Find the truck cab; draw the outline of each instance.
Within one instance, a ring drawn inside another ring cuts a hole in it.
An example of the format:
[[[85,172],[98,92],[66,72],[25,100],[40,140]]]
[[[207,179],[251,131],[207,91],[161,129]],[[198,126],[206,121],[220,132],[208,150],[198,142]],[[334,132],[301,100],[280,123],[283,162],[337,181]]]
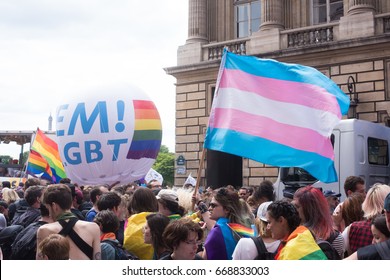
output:
[[[389,152],[390,128],[383,125],[362,120],[352,119],[342,120],[333,130],[331,137],[332,144],[334,149],[334,162],[338,177],[338,182],[325,184],[315,178],[302,168],[294,167],[280,167],[278,177],[274,185],[278,200],[283,197],[283,191],[286,187],[293,188],[298,188],[303,186],[310,185],[327,190],[332,190],[337,193],[341,193],[341,200],[345,199],[344,187],[343,186],[346,178],[352,175],[361,177],[365,180],[367,190],[375,183],[381,183],[388,184],[390,180]]]

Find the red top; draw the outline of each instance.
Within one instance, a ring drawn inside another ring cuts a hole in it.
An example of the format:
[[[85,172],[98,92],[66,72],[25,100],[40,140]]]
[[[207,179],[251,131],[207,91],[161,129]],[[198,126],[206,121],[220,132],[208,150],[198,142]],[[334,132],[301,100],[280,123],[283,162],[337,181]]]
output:
[[[373,236],[371,230],[371,221],[367,220],[363,221],[361,221],[353,222],[350,227],[349,232],[349,246],[352,254],[353,253],[358,249],[365,246],[370,245],[372,244]]]

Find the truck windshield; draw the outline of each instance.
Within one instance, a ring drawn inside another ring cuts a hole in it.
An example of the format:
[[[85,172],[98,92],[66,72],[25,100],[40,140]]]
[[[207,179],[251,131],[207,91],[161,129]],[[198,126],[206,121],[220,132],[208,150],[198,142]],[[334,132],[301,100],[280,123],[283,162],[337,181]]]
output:
[[[284,184],[289,183],[296,183],[300,182],[305,183],[310,183],[310,184],[315,182],[318,181],[318,180],[305,170],[301,168],[295,167],[291,167],[289,168],[280,168],[281,176],[281,180]]]

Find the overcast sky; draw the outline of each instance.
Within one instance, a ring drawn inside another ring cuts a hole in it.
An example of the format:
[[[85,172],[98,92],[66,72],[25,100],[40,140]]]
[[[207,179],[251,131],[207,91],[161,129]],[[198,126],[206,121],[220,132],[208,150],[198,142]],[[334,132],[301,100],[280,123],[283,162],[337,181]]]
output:
[[[38,127],[43,130],[48,130],[48,118],[51,113],[54,118],[59,101],[100,85],[111,85],[129,83],[141,88],[155,103],[159,111],[163,127],[163,138],[162,143],[168,146],[170,151],[174,151],[175,111],[175,78],[166,74],[163,68],[177,65],[177,47],[184,44],[187,37],[188,0],[113,0],[0,0],[0,130],[34,130]],[[0,144],[0,154],[17,157],[21,146]],[[53,124],[55,130],[55,118]]]

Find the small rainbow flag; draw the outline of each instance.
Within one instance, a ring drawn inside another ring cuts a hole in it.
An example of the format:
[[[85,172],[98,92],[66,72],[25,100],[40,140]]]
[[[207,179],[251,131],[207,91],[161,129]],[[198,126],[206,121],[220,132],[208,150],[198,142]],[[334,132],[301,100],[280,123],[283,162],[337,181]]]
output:
[[[35,138],[31,146],[31,151],[34,151],[36,153],[32,153],[33,157],[30,157],[29,160],[28,165],[33,161],[34,155],[38,154],[42,159],[35,157],[40,163],[39,165],[46,170],[47,168],[45,165],[44,161],[46,161],[46,164],[50,167],[51,173],[45,172],[52,176],[51,181],[55,183],[61,181],[59,180],[66,177],[66,176],[62,162],[59,154],[58,147],[57,143],[51,139],[47,136],[38,128],[36,134]]]
[[[132,142],[129,150],[127,155],[127,159],[133,159],[150,158],[155,159],[159,152],[161,143],[162,135],[162,129],[160,117],[158,112],[153,102],[146,100],[133,100],[134,109],[135,113],[135,121],[134,134]]]
[[[248,228],[240,224],[234,223],[228,223],[228,225],[232,230],[240,235],[240,236],[245,237],[251,237],[255,236],[254,229],[250,228]]]
[[[33,150],[31,150],[29,155],[28,164],[26,170],[27,173],[34,176],[39,176],[40,178],[52,181],[52,172],[50,168],[50,167],[45,159],[41,157],[41,155]]]

